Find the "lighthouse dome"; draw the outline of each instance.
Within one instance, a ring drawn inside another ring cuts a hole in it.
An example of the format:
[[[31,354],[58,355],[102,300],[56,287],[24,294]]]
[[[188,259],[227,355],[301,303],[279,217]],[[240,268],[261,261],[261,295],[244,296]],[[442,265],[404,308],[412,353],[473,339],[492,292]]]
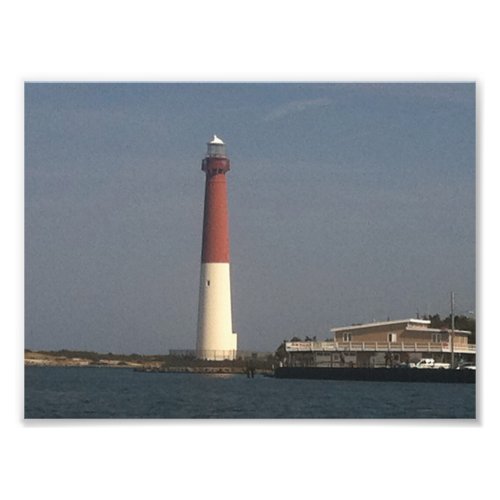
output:
[[[208,143],[211,144],[224,144],[224,142],[218,137],[214,133],[212,140]]]

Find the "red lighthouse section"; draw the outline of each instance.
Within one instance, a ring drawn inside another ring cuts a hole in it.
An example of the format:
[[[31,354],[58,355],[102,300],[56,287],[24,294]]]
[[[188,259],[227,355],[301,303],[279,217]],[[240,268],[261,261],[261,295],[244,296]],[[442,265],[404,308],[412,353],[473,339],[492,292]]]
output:
[[[230,170],[230,163],[226,155],[224,143],[215,136],[213,140],[208,144],[207,156],[202,160],[202,169],[206,174],[203,233],[202,254],[202,263],[230,263],[230,257],[227,188],[225,173]]]

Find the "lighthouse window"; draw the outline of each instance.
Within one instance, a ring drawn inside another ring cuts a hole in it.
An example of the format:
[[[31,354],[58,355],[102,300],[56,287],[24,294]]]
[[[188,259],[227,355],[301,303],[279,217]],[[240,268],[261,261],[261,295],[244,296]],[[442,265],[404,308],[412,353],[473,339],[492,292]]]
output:
[[[207,282],[207,286],[210,286],[210,280],[207,280],[206,284]]]

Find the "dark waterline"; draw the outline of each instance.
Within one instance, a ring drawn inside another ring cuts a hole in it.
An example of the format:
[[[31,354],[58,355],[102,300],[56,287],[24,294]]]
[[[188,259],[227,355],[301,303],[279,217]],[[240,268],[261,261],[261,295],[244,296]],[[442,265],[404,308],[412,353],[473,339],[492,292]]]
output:
[[[241,375],[218,375],[135,372],[131,369],[107,368],[25,367],[25,419],[51,418],[73,418],[86,419],[103,418],[148,419],[227,418],[260,419],[276,418],[299,419],[323,418],[336,419],[374,419],[395,418],[428,419],[436,418],[457,419],[475,419],[475,384],[461,384],[300,380],[278,379],[260,376],[251,380]]]

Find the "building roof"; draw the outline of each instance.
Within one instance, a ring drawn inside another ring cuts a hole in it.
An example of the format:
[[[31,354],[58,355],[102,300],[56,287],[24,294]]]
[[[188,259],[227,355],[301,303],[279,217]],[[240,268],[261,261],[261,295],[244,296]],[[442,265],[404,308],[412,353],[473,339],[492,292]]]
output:
[[[364,324],[352,325],[344,327],[333,328],[329,331],[333,332],[358,330],[368,328],[382,326],[386,326],[406,324],[406,327],[414,331],[421,331],[431,333],[451,332],[451,329],[429,328],[431,321],[427,320],[416,319],[410,318],[411,319],[394,320],[390,321],[366,323]],[[471,331],[468,331],[455,329],[455,333],[471,335]]]
[[[410,319],[404,319],[400,320],[395,320],[389,321],[368,323],[343,327],[333,328],[329,331],[333,332],[351,330],[381,326],[392,325],[403,324],[421,326],[426,325],[430,325],[431,321],[430,320]]]
[[[427,328],[415,327],[411,326],[411,331],[419,331],[435,333],[451,333],[452,330],[449,328]],[[470,331],[462,330],[455,329],[454,332],[460,334],[465,334],[469,335],[473,332]]]

